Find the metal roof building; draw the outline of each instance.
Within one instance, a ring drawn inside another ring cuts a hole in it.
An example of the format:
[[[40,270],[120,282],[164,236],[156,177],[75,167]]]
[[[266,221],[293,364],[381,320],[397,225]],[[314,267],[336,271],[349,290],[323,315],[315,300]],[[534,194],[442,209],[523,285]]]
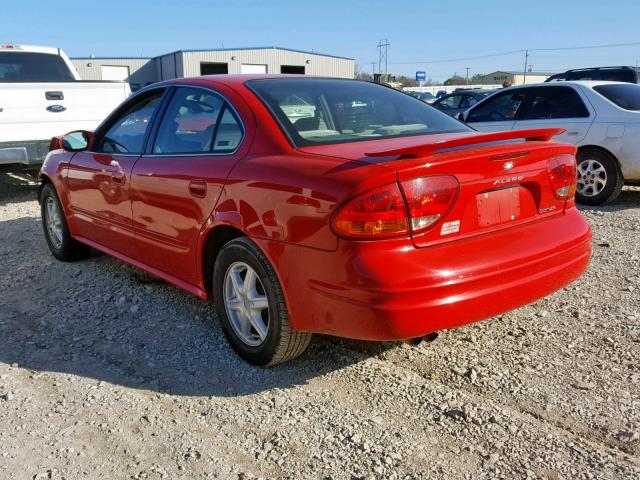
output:
[[[77,57],[71,59],[83,80],[128,80],[134,90],[148,84],[167,79],[215,74],[264,73],[287,73],[346,78],[353,78],[355,74],[355,60],[349,58],[278,47],[260,47],[255,48],[180,50],[152,58],[102,57]]]
[[[517,85],[537,83],[541,83],[555,73],[527,71],[526,74],[522,71],[498,71],[485,75],[482,80],[482,84],[496,84],[503,85],[505,82],[510,85]]]

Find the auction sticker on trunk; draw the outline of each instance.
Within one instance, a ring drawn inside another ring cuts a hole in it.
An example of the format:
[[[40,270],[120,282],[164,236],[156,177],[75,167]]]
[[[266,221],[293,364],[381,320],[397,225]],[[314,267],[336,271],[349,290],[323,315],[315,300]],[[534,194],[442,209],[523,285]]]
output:
[[[460,228],[460,220],[456,220],[454,221],[446,222],[442,224],[441,231],[441,235],[446,235],[459,232]]]

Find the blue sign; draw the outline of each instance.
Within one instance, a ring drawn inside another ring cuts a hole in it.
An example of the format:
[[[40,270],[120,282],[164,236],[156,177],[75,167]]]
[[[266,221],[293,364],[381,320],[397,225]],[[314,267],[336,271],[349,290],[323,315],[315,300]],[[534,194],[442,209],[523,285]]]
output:
[[[426,81],[426,72],[424,71],[416,71],[416,78],[415,76],[416,81]]]

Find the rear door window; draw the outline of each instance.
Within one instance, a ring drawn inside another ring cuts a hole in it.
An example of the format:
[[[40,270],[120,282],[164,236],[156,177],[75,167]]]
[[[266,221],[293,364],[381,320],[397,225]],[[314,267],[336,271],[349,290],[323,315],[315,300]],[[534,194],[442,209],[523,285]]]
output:
[[[521,120],[538,120],[549,119],[572,118],[584,118],[589,117],[589,112],[579,95],[573,88],[567,87],[548,87],[535,89],[532,95],[527,111],[523,113]]]
[[[640,111],[640,85],[630,84],[618,84],[600,85],[593,87],[595,91],[622,109],[633,111]]]
[[[442,108],[447,109],[454,109],[459,108],[459,106],[464,96],[460,95],[453,95],[443,99],[439,102],[439,106]]]
[[[179,87],[173,96],[164,114],[158,130],[153,148],[153,154],[181,154],[219,152],[228,152],[236,149],[242,139],[242,130],[238,121],[223,98],[210,91],[197,88]]]
[[[526,96],[530,89],[517,89],[519,90],[501,92],[494,95],[485,101],[479,104],[471,110],[466,122],[489,122],[514,120],[518,111],[523,103]]]

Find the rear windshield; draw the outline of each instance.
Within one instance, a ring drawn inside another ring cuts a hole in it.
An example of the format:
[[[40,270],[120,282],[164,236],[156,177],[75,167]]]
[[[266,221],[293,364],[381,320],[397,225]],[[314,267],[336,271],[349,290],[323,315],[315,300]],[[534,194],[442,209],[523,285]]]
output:
[[[59,55],[33,52],[0,52],[0,82],[7,83],[14,82],[18,83],[23,82],[59,82],[74,81],[75,79],[64,60]]]
[[[600,85],[593,87],[595,91],[603,96],[621,108],[627,110],[636,111],[640,111],[640,85],[630,84],[610,84],[608,85]]]
[[[470,131],[468,127],[419,100],[396,90],[372,83],[359,81],[305,78],[307,79],[269,79],[248,81],[247,85],[263,100],[296,147],[316,145],[449,132]]]

